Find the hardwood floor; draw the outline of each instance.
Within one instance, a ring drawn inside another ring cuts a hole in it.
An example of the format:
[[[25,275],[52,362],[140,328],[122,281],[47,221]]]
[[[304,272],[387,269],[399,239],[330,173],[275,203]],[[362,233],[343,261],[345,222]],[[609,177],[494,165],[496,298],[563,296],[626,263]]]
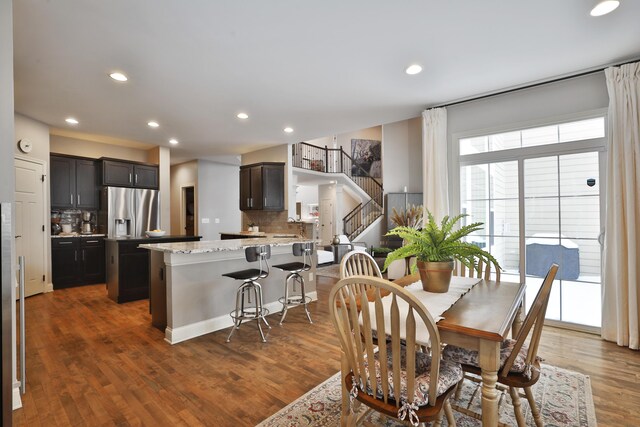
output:
[[[172,346],[163,341],[164,334],[151,326],[147,300],[118,305],[107,298],[104,284],[67,289],[28,298],[26,302],[27,336],[27,393],[23,397],[23,408],[14,412],[14,424],[20,426],[142,425],[165,426],[253,426],[339,371],[339,351],[327,310],[328,292],[335,279],[318,277],[319,302],[309,305],[314,325],[308,323],[302,309],[291,309],[282,328],[277,325],[278,315],[270,316],[272,329],[265,344],[261,343],[254,324],[243,325],[235,334],[231,343],[225,343],[228,329]],[[547,363],[590,374],[599,426],[638,426],[640,402],[640,354],[603,341],[595,336],[552,328],[544,328],[540,353]]]

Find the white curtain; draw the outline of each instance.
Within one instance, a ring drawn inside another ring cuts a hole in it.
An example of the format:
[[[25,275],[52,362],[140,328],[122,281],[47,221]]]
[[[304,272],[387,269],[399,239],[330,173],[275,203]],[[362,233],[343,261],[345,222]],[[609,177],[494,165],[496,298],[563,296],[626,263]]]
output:
[[[423,160],[423,206],[430,211],[438,221],[444,216],[449,214],[447,151],[447,113],[446,108],[435,108],[422,112]]]
[[[640,62],[605,69],[609,98],[608,123],[608,145],[606,223],[603,268],[603,310],[601,334],[603,338],[637,350],[640,346],[640,285],[639,281],[640,245],[638,238],[638,227],[640,227]]]

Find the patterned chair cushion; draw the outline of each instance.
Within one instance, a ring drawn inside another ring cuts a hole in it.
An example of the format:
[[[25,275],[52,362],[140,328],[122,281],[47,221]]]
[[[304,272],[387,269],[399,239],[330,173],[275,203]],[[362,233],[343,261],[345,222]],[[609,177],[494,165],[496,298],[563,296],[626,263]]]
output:
[[[479,359],[477,351],[466,349],[451,345],[447,345],[443,353],[443,357],[464,365],[471,365],[479,368]],[[526,373],[530,370],[526,363],[526,358],[528,350],[528,346],[524,344],[515,359],[510,372],[515,373]],[[500,356],[500,368],[502,368],[511,354],[516,344],[516,340],[507,339],[501,343]],[[537,360],[541,360],[539,357]]]
[[[414,404],[421,406],[428,404],[429,388],[431,384],[430,372],[431,364],[431,356],[425,353],[420,352],[416,352],[416,366],[415,370],[416,378],[416,384],[414,396]],[[456,384],[463,378],[463,372],[459,363],[455,363],[444,358],[440,363],[440,367],[437,388],[437,395],[439,396]],[[406,402],[407,400],[406,351],[406,346],[401,346],[401,382],[400,401]],[[390,397],[397,400],[396,393],[393,389],[393,381],[391,344],[389,342],[387,349],[388,380],[390,389]],[[376,393],[376,397],[382,399],[381,374],[381,363],[379,359],[379,353],[376,353],[375,360],[375,369],[377,381]],[[368,383],[365,391],[371,396],[375,394]],[[368,361],[365,361],[365,368],[368,376]]]

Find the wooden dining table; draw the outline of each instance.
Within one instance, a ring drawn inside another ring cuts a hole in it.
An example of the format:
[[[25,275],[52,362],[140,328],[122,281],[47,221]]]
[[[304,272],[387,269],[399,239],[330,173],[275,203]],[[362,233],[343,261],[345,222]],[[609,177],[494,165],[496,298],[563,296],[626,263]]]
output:
[[[475,285],[451,307],[443,313],[443,319],[436,322],[442,342],[477,351],[479,355],[479,362],[482,373],[482,426],[498,426],[499,419],[498,410],[499,395],[496,386],[500,364],[500,343],[507,338],[510,332],[515,336],[522,324],[522,308],[525,292],[525,284],[481,280]],[[404,287],[420,280],[418,273],[395,280],[394,283]]]

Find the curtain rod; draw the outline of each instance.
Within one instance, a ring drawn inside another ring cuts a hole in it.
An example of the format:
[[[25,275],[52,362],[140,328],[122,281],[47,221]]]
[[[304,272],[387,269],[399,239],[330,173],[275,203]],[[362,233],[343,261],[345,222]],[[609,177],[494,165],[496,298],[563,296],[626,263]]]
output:
[[[489,98],[495,96],[502,95],[522,90],[536,87],[548,84],[593,74],[604,71],[606,68],[634,63],[640,60],[640,57],[628,61],[612,64],[572,74],[541,81],[507,89],[459,100],[433,106],[426,108],[428,109],[448,107],[465,103]]]

